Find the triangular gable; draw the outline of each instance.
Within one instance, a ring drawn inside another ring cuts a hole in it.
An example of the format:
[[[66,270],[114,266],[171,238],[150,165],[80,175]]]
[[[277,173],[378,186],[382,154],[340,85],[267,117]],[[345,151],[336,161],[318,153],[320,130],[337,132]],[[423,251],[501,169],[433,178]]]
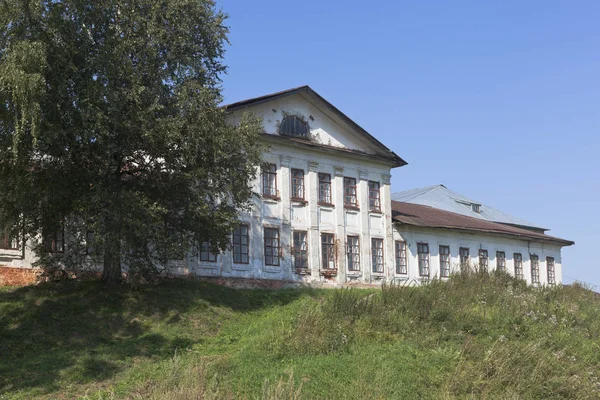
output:
[[[244,111],[250,111],[262,117],[266,134],[279,136],[279,125],[286,115],[295,115],[307,122],[310,128],[310,134],[308,140],[294,140],[294,138],[285,137],[298,143],[304,143],[308,146],[327,148],[334,150],[350,152],[367,156],[373,156],[381,160],[385,160],[395,166],[406,165],[406,162],[365,130],[308,86],[304,86],[237,102],[223,106],[227,111],[231,112],[234,120]]]

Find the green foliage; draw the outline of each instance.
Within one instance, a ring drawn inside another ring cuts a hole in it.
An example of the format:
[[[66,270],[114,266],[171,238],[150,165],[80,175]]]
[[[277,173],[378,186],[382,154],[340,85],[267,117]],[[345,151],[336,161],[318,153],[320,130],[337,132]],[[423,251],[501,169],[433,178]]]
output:
[[[423,287],[386,286],[381,290],[235,290],[198,282],[177,280],[130,289],[109,290],[94,282],[74,282],[0,291],[0,397],[17,399],[71,397],[94,399],[141,398],[187,399],[192,398],[346,398],[350,399],[403,398],[598,398],[600,394],[600,297],[581,287],[532,288],[505,274],[464,273],[443,281],[434,281]]]
[[[262,154],[257,142],[262,129],[259,119],[246,115],[235,127],[228,124],[223,110],[217,106],[221,101],[220,75],[226,71],[222,60],[228,29],[224,24],[226,17],[211,0],[150,0],[127,2],[66,0],[54,1],[7,0],[2,2],[0,14],[0,187],[0,218],[34,241],[57,230],[69,218],[72,237],[90,230],[94,232],[94,247],[107,268],[125,262],[134,274],[163,265],[168,257],[177,259],[197,242],[208,240],[216,249],[228,246],[228,236],[240,210],[246,208],[252,194],[250,182],[254,177]],[[38,246],[42,266],[50,267],[57,264]],[[82,258],[60,259],[62,265],[81,266]],[[82,242],[73,239],[70,248]]]

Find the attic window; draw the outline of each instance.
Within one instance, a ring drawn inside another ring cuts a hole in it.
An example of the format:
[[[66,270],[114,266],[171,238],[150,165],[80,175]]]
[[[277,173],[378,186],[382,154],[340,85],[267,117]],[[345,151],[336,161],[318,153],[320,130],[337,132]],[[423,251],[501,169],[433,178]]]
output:
[[[479,204],[472,203],[471,206],[473,211],[477,213],[480,213],[481,211],[481,205]]]
[[[288,116],[285,116],[281,122],[279,128],[279,133],[288,135],[304,137],[308,137],[309,128],[308,123],[303,120],[297,116],[292,115]]]

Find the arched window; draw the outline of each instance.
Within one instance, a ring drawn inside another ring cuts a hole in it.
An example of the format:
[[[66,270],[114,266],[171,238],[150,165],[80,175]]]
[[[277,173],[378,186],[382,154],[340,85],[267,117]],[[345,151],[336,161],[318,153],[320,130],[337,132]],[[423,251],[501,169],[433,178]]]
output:
[[[289,116],[285,116],[281,122],[279,128],[279,133],[282,134],[291,135],[295,136],[308,137],[309,129],[308,123],[304,121],[300,118],[296,116],[293,115]]]

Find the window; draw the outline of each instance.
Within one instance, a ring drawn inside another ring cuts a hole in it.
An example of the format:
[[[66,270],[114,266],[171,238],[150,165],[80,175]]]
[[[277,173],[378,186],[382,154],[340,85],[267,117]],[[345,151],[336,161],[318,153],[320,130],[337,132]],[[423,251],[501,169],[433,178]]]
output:
[[[548,284],[553,286],[556,282],[555,277],[555,267],[554,258],[552,257],[548,257],[546,258],[547,268],[547,272]]]
[[[344,177],[344,205],[350,207],[358,207],[357,196],[356,179],[352,178]]]
[[[406,246],[406,242],[402,241],[396,241],[395,244],[396,271],[397,274],[407,274],[407,265]]]
[[[18,233],[16,232],[11,232],[11,230],[0,225],[0,249],[9,250],[18,250],[19,246]]]
[[[429,268],[429,247],[427,243],[417,243],[418,256],[419,272],[420,276],[424,277],[428,277],[430,273]]]
[[[488,269],[488,251],[483,249],[480,249],[479,252],[479,269],[487,271]]]
[[[336,270],[335,263],[335,255],[334,234],[322,233],[321,235],[322,257],[322,268],[328,270]]]
[[[360,259],[359,240],[359,236],[347,236],[347,253],[348,271],[360,271]]]
[[[506,259],[505,252],[501,251],[497,251],[496,254],[496,269],[499,271],[506,271]]]
[[[319,203],[328,205],[332,204],[331,187],[331,174],[320,173],[318,174],[319,180]]]
[[[209,262],[216,262],[217,260],[217,255],[211,251],[211,246],[209,242],[205,241],[206,242],[202,242],[200,252],[200,261]]]
[[[515,273],[515,277],[519,279],[523,279],[523,274],[522,259],[522,255],[519,253],[514,253],[513,257]]]
[[[289,135],[304,137],[308,137],[309,129],[308,123],[303,120],[299,117],[294,115],[290,115],[284,117],[280,124],[279,129],[279,133]]]
[[[439,248],[440,273],[441,278],[442,277],[449,277],[450,275],[450,247],[448,246],[440,245]]]
[[[377,182],[369,181],[369,206],[371,211],[377,211],[377,212],[381,211],[380,192],[380,186],[379,182]]]
[[[94,244],[95,240],[95,236],[93,231],[88,231],[86,232],[86,236],[85,247],[86,255],[92,255],[94,254],[96,250]]]
[[[481,211],[481,205],[479,204],[472,203],[471,206],[473,211],[477,213],[480,213]]]
[[[304,184],[304,171],[299,169],[291,169],[292,189],[292,193],[291,195],[292,199],[304,200],[305,185]]]
[[[293,231],[293,247],[294,267],[297,269],[308,269],[308,252],[307,231]]]
[[[233,236],[233,263],[249,264],[249,225],[240,225],[234,229]]]
[[[276,182],[277,172],[277,168],[275,164],[269,164],[263,169],[262,178],[262,183],[263,195],[270,197],[277,197],[277,186]]]
[[[539,269],[539,258],[537,255],[533,254],[531,256],[530,254],[531,269],[532,283],[535,284],[539,284],[540,282]]]
[[[48,252],[55,253],[60,253],[64,252],[64,228],[62,227],[58,230],[48,235],[45,235],[44,241],[44,245]]]
[[[469,265],[469,248],[464,247],[460,247],[459,250],[459,255],[461,268],[468,267]]]
[[[279,230],[275,228],[264,228],[264,238],[265,260],[265,265],[272,266],[279,266],[280,258]]]
[[[382,273],[384,272],[384,256],[383,243],[383,239],[372,238],[371,242],[372,250],[372,264],[373,272]]]

